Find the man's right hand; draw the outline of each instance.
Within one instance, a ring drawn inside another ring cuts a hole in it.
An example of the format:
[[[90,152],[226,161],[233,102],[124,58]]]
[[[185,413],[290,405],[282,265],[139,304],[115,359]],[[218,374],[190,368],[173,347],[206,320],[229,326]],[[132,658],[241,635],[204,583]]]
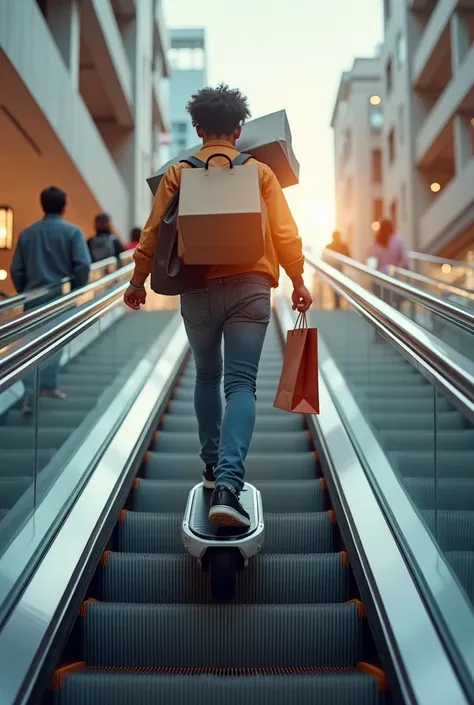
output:
[[[141,306],[145,304],[147,295],[145,288],[138,288],[129,286],[125,292],[124,297],[124,303],[129,307],[134,310],[139,310]]]
[[[302,313],[307,311],[313,303],[312,297],[309,291],[304,284],[302,279],[298,281],[293,281],[293,285],[294,287],[292,295],[292,309]]]

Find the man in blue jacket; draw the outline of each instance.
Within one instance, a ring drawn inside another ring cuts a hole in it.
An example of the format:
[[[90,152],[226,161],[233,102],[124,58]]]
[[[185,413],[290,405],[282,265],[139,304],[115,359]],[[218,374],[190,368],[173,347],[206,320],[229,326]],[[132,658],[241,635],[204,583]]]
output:
[[[11,276],[17,292],[21,293],[45,286],[51,286],[51,291],[46,295],[26,306],[25,309],[40,305],[57,297],[61,292],[61,280],[68,277],[71,281],[71,289],[78,289],[88,282],[91,261],[88,248],[79,228],[65,221],[62,217],[66,208],[66,193],[57,187],[50,187],[42,191],[40,199],[44,214],[42,219],[28,227],[20,233],[10,269]],[[40,395],[64,400],[66,395],[59,390],[57,382],[61,353],[56,353],[41,367],[40,384]],[[23,404],[23,413],[31,413],[35,378],[34,372],[23,379],[26,392]]]

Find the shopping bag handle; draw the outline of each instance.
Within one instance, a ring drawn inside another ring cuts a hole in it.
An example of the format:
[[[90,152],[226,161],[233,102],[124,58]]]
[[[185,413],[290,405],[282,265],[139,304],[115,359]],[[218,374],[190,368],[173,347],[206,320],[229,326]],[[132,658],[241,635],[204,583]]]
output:
[[[227,154],[223,153],[215,153],[211,155],[210,155],[206,161],[205,164],[205,170],[207,171],[209,168],[209,164],[212,159],[216,157],[222,157],[226,158],[229,162],[230,169],[233,169],[233,163],[231,158]]]
[[[294,329],[297,330],[303,330],[308,328],[308,326],[306,312],[299,312],[296,320]]]

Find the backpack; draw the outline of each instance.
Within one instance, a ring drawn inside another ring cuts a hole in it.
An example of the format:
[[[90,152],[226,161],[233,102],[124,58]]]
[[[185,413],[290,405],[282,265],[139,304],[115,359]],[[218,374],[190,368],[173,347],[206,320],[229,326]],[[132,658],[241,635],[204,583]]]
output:
[[[92,261],[97,262],[116,256],[115,242],[116,238],[112,235],[103,233],[92,237],[88,242]]]
[[[204,288],[206,279],[207,265],[194,265],[184,264],[178,254],[178,227],[177,223],[180,189],[178,189],[170,199],[163,214],[157,236],[157,243],[154,253],[151,270],[151,289],[158,294],[171,296],[181,294],[195,289]],[[179,162],[188,164],[192,168],[197,168],[201,169],[206,167],[206,163],[196,157],[190,157]],[[242,165],[251,158],[251,154],[239,154],[231,163],[236,166]]]

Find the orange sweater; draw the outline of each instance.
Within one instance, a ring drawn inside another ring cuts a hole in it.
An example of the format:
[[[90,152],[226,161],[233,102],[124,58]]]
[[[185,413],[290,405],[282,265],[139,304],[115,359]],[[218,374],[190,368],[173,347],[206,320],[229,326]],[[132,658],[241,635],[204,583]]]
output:
[[[278,286],[280,264],[289,276],[294,278],[303,274],[304,262],[301,239],[298,234],[298,230],[282,190],[276,177],[270,168],[258,161],[260,187],[267,209],[267,224],[265,236],[265,255],[253,266],[236,266],[222,265],[209,267],[206,278],[218,278],[251,271],[266,274],[270,279],[274,287]],[[161,218],[168,201],[180,186],[181,170],[190,167],[184,163],[171,166],[161,180],[153,201],[151,213],[142,232],[139,244],[134,252],[135,268],[136,272],[147,276],[150,272]],[[234,159],[239,153],[230,142],[214,140],[206,143],[196,156],[204,161],[215,151],[223,152]],[[218,157],[211,164],[215,166],[222,166],[228,163],[224,157]]]

